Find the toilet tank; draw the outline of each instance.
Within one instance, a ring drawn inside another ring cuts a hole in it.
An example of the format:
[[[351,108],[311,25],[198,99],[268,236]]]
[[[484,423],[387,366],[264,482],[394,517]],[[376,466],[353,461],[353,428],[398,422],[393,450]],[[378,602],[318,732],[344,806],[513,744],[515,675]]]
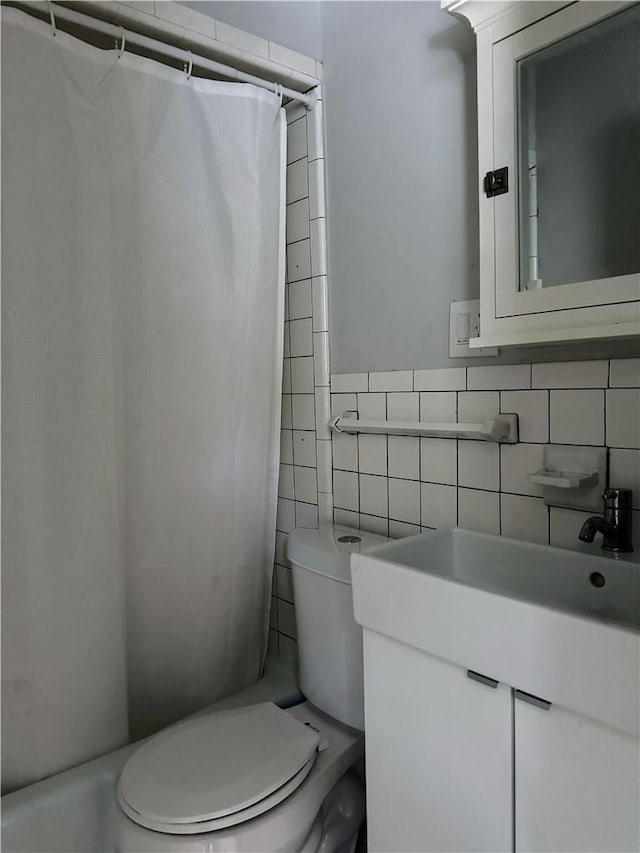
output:
[[[337,526],[321,526],[318,530],[296,529],[288,537],[288,558],[292,565],[298,647],[298,659],[300,688],[305,697],[318,708],[337,720],[360,730],[364,727],[362,630],[354,621],[350,569],[350,555],[387,542],[386,537]]]

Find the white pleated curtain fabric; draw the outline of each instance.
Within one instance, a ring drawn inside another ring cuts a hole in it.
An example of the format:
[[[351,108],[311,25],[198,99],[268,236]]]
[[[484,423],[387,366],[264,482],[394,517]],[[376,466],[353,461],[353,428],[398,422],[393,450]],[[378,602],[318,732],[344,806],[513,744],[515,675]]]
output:
[[[252,86],[200,80],[133,55],[101,51],[6,6],[2,11],[2,53],[3,685],[3,789],[13,789],[125,743],[155,730],[258,678],[265,650],[275,530],[284,302],[284,119],[278,98]]]

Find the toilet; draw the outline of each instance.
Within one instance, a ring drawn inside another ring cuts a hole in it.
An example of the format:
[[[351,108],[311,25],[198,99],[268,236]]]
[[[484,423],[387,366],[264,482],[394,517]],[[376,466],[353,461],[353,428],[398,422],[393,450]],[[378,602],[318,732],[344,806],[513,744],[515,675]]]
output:
[[[365,808],[364,786],[358,768],[363,755],[363,678],[361,629],[354,622],[350,578],[350,554],[387,542],[386,538],[334,525],[315,530],[297,529],[288,536],[288,555],[293,571],[299,659],[299,686],[305,701],[284,708],[272,701],[236,705],[228,701],[166,729],[145,740],[125,765],[118,784],[119,813],[115,822],[118,853],[228,853],[272,853],[290,851],[297,853],[353,853]]]

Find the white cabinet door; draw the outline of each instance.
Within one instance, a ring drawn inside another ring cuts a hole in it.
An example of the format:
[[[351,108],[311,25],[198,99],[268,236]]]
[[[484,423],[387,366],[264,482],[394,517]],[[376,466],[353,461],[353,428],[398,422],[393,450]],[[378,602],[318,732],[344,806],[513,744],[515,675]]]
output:
[[[536,851],[573,851],[601,853],[605,851],[638,851],[640,847],[640,764],[639,743],[636,738],[553,705],[547,711],[516,698],[515,703],[515,775],[516,808],[515,813],[516,851]]]
[[[509,688],[503,685],[493,688],[470,679],[464,669],[366,629],[364,633],[365,715],[368,848],[373,853],[411,851],[475,851],[504,851],[512,849],[512,706]]]

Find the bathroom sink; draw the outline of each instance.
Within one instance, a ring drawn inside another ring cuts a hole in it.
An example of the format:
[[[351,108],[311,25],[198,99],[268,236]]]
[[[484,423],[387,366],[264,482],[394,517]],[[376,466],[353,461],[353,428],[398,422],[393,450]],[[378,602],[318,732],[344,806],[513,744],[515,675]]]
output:
[[[595,551],[569,551],[456,528],[427,533],[386,544],[351,557],[355,620],[366,628],[453,663],[636,735],[638,731],[640,680],[640,562],[617,558]]]
[[[551,547],[455,528],[402,539],[377,549],[376,553],[380,558],[475,588],[636,630],[640,629],[640,563],[600,553],[586,553]]]

